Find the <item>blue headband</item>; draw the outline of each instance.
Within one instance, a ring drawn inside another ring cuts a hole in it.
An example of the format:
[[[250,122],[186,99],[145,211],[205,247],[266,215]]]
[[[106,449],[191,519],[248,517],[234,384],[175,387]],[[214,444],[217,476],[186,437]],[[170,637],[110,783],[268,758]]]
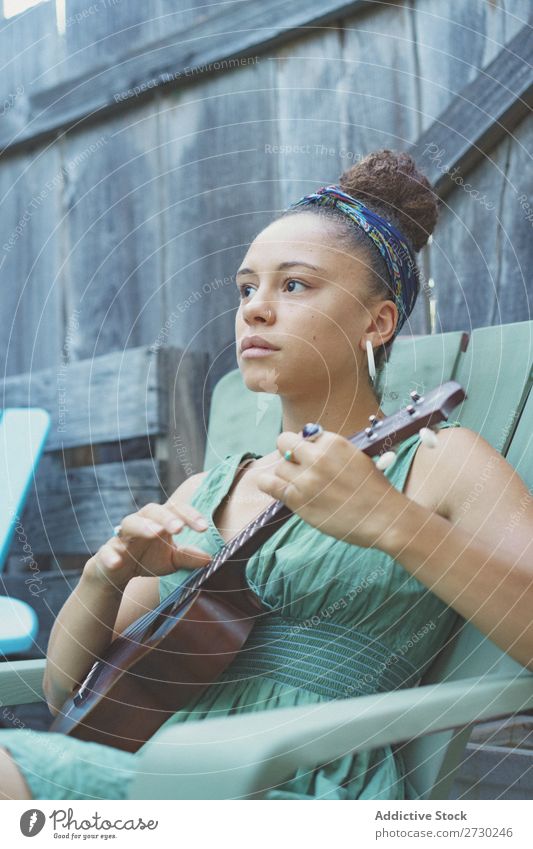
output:
[[[337,185],[329,185],[320,188],[315,192],[305,196],[288,207],[285,211],[301,205],[315,204],[337,208],[352,220],[372,239],[385,261],[392,286],[391,288],[398,311],[398,320],[394,335],[396,336],[414,307],[418,290],[418,270],[416,261],[403,236],[393,224],[369,209],[361,202],[347,194]]]

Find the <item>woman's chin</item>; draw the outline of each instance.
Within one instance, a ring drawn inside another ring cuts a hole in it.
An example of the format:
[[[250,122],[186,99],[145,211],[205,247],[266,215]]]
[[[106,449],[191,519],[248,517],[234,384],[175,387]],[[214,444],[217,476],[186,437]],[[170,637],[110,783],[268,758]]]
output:
[[[257,360],[252,360],[248,362],[239,362],[239,368],[245,385],[250,391],[274,394],[280,394],[281,389],[280,384],[280,370],[268,365],[265,363],[260,364]]]
[[[279,384],[269,378],[269,376],[259,376],[243,375],[243,381],[248,390],[253,392],[275,394],[281,394]]]

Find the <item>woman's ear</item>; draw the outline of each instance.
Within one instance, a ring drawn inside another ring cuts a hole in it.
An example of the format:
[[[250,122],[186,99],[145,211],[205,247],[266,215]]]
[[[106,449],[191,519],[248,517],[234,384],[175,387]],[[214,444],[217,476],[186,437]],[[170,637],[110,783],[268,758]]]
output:
[[[398,309],[393,300],[380,300],[370,311],[371,317],[365,330],[360,342],[360,347],[366,351],[366,338],[370,339],[373,347],[377,347],[383,345],[393,337],[398,319]]]

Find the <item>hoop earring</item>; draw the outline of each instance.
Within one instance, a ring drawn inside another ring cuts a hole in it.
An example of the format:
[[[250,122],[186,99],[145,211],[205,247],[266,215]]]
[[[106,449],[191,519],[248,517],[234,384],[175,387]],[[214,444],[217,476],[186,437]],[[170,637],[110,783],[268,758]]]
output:
[[[371,381],[374,382],[376,374],[375,360],[372,345],[369,339],[367,339],[366,342],[367,357],[368,363],[368,369]]]

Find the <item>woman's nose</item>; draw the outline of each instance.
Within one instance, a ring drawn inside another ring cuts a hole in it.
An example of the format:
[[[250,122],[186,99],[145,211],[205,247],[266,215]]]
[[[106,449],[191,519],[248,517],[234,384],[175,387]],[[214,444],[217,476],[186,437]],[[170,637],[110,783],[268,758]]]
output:
[[[268,324],[272,322],[274,315],[274,303],[264,298],[259,299],[257,293],[249,302],[243,306],[243,317],[246,323],[257,321],[264,322]]]

